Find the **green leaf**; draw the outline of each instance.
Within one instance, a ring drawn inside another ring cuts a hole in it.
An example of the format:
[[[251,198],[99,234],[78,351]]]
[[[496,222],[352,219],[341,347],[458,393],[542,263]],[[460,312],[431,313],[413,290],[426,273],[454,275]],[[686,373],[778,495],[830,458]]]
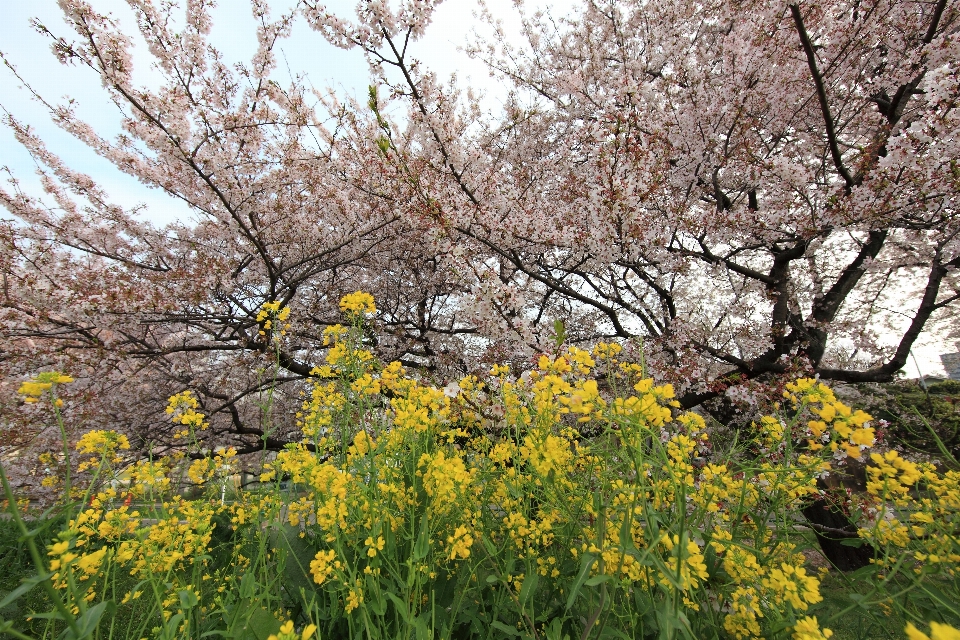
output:
[[[572,587],[566,603],[565,609],[568,611],[573,605],[579,592],[587,578],[591,567],[595,558],[594,554],[586,553],[581,558],[580,569]]]
[[[186,589],[178,591],[178,593],[180,604],[182,609],[187,610],[191,609],[197,605],[199,601],[196,595],[193,591]]]
[[[283,579],[286,590],[295,592],[299,589],[303,589],[309,592],[313,590],[313,582],[310,576],[309,566],[316,553],[316,549],[306,540],[299,537],[300,532],[298,528],[285,524],[272,539],[275,546],[286,550],[288,554],[286,562],[284,564]]]
[[[874,574],[876,574],[878,569],[877,565],[869,564],[846,575],[849,584],[856,584],[873,578]]]
[[[558,348],[564,343],[566,339],[565,326],[562,320],[561,321],[559,318],[554,320],[554,324],[553,325],[555,334],[556,344]]]
[[[371,598],[369,605],[371,612],[380,617],[384,616],[387,606],[386,600],[383,599],[382,593],[377,593],[375,598]]]
[[[840,545],[857,548],[864,546],[865,542],[861,537],[857,537],[855,538],[846,538],[840,541]]]
[[[499,554],[498,550],[490,539],[485,536],[481,538],[485,548],[488,553],[492,558],[496,558]]]
[[[951,611],[954,616],[960,616],[960,610],[957,608],[955,599],[949,597],[928,581],[922,581],[918,583],[919,588],[936,601],[943,607]]]
[[[428,556],[430,548],[429,533],[427,529],[427,519],[423,518],[421,521],[421,525],[419,533],[413,549],[412,558],[415,562],[422,560]]]
[[[31,590],[36,586],[49,578],[51,574],[37,575],[24,579],[22,584],[4,597],[0,604],[0,609],[4,608],[18,599]]]
[[[562,620],[559,618],[553,618],[549,625],[544,625],[543,631],[544,635],[547,640],[561,640],[562,626]]]
[[[507,625],[499,621],[493,621],[490,626],[504,633],[513,637],[517,637],[521,635],[519,631],[513,627]]]
[[[268,640],[270,635],[278,633],[280,628],[280,622],[275,619],[272,613],[262,607],[258,607],[253,613],[248,620],[246,626],[248,633],[246,637],[251,637],[257,640]]]
[[[86,610],[77,620],[77,626],[80,632],[79,638],[85,638],[93,634],[97,627],[101,618],[105,612],[112,614],[116,612],[116,605],[112,600],[101,602]],[[69,627],[65,636],[69,638],[72,632]]]
[[[7,615],[16,616],[19,611],[19,607],[16,602],[8,603],[5,607],[0,607],[0,621],[3,615]]]
[[[255,595],[257,583],[253,573],[247,572],[241,576],[239,594],[242,599],[252,599]]]
[[[167,620],[159,637],[162,640],[175,640],[178,636],[178,631],[180,624],[184,618],[183,613],[178,613]]]
[[[62,620],[64,619],[60,613],[60,612],[54,609],[48,612],[32,613],[30,614],[31,618],[37,619],[50,620]]]
[[[394,604],[396,609],[406,624],[410,624],[410,616],[407,605],[398,597],[393,592],[385,592],[385,594]]]
[[[427,623],[426,616],[429,614],[425,613],[414,620],[414,627],[417,640],[433,640],[432,636],[433,636]]]
[[[656,609],[657,622],[660,631],[659,638],[670,638],[675,636],[681,625],[677,614],[672,608],[669,602],[662,602]]]
[[[519,602],[522,609],[527,601],[535,591],[539,582],[539,576],[535,570],[526,575],[522,584],[519,596]]]
[[[584,583],[587,586],[592,587],[603,583],[611,580],[611,576],[605,575],[595,576],[586,580]]]
[[[708,574],[708,579],[712,580],[716,578],[722,566],[718,559],[716,551],[712,544],[710,544],[710,536],[705,536],[704,542],[705,546],[704,555],[704,564],[706,565]]]

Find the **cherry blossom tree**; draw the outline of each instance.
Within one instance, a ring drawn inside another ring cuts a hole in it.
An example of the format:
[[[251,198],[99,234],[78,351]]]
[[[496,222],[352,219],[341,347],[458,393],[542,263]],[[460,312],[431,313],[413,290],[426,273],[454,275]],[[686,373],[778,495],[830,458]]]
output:
[[[960,258],[957,211],[958,8],[945,0],[937,2],[588,2],[578,14],[561,20],[543,12],[526,17],[521,46],[502,35],[475,43],[472,50],[511,91],[503,113],[483,118],[476,102],[439,83],[409,52],[409,42],[423,32],[433,4],[413,1],[394,14],[382,3],[361,4],[356,22],[347,22],[308,1],[305,13],[313,26],[335,45],[363,47],[395,97],[410,103],[408,125],[401,136],[385,124],[380,149],[406,179],[392,183],[403,216],[425,222],[453,248],[451,267],[472,290],[473,300],[465,304],[481,333],[509,352],[531,353],[548,345],[556,318],[566,321],[572,339],[641,339],[652,369],[684,388],[683,403],[691,407],[747,380],[804,367],[827,380],[888,381],[905,365],[911,347],[923,329],[955,322]]]
[[[5,121],[40,166],[44,194],[27,193],[12,179],[0,194],[10,217],[2,225],[4,376],[8,381],[42,368],[66,369],[78,379],[76,394],[98,405],[96,420],[143,434],[142,441],[167,446],[172,429],[162,411],[166,397],[188,387],[199,393],[217,437],[246,451],[282,447],[293,435],[293,422],[264,425],[264,397],[280,409],[296,407],[298,385],[323,358],[322,329],[338,321],[336,300],[359,288],[374,293],[380,310],[372,326],[380,356],[447,375],[496,360],[522,362],[553,345],[560,321],[567,341],[622,340],[659,377],[677,385],[688,408],[725,393],[735,396],[749,381],[803,369],[839,381],[888,381],[900,370],[921,331],[956,321],[958,282],[958,9],[949,2],[861,1],[589,2],[571,16],[524,15],[522,44],[497,31],[471,47],[510,92],[502,110],[491,114],[470,90],[440,81],[414,53],[437,3],[360,1],[354,17],[337,16],[312,0],[275,19],[264,0],[253,0],[259,48],[249,63],[230,69],[210,41],[210,2],[166,3],[128,0],[162,82],[148,88],[134,84],[131,37],[85,1],[59,0],[73,35],[46,32],[67,70],[95,74],[122,115],[123,134],[109,140],[80,119],[72,108],[36,97],[58,125],[138,180],[187,204],[197,218],[158,229],[115,204],[94,179],[69,167],[12,113]],[[362,47],[372,67],[370,103],[357,104],[314,91],[303,77],[281,82],[275,76],[275,48],[301,18],[337,47]],[[258,310],[270,300],[291,308],[291,329],[280,343],[259,334]],[[15,385],[7,384],[4,403],[13,412]]]
[[[322,362],[323,329],[341,320],[337,307],[339,296],[358,289],[375,290],[382,310],[376,321],[381,355],[416,365],[447,352],[444,340],[457,338],[456,313],[439,312],[433,301],[453,293],[433,254],[418,248],[421,231],[399,218],[390,200],[378,196],[395,176],[377,155],[375,121],[354,115],[359,108],[310,90],[302,78],[284,87],[272,78],[277,44],[289,31],[294,15],[271,19],[266,2],[253,2],[259,48],[250,63],[229,69],[208,39],[211,2],[189,2],[184,12],[171,3],[132,2],[141,35],[162,78],[159,86],[143,87],[133,84],[132,40],[112,20],[84,2],[63,1],[60,5],[75,34],[70,39],[38,25],[67,69],[96,76],[122,116],[123,134],[108,140],[78,117],[70,104],[58,105],[34,95],[59,126],[143,183],[185,203],[196,217],[160,228],[144,222],[141,213],[116,206],[95,179],[68,166],[28,127],[9,112],[5,121],[38,165],[44,194],[28,193],[11,177],[0,199],[11,215],[0,225],[0,269],[3,275],[3,401],[5,445],[46,447],[60,435],[43,408],[23,404],[16,394],[19,381],[39,370],[69,370],[78,382],[63,389],[71,434],[83,426],[114,427],[138,437],[139,450],[161,453],[173,444],[174,428],[164,410],[167,397],[187,388],[197,393],[211,420],[210,444],[233,444],[242,453],[280,448],[291,439],[299,389],[295,386]],[[274,301],[291,309],[290,328],[281,341],[256,319],[263,304]],[[8,70],[29,88],[10,60]]]

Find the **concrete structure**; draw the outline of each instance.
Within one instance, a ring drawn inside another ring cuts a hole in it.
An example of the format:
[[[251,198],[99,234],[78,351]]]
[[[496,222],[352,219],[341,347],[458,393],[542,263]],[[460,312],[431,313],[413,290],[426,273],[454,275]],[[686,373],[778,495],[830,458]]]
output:
[[[940,358],[944,368],[950,380],[960,380],[960,352],[941,355]]]

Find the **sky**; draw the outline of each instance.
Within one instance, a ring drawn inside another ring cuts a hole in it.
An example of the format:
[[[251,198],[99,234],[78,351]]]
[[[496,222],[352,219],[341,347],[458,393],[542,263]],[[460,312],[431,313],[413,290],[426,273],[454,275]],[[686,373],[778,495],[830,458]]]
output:
[[[55,103],[76,99],[77,113],[103,134],[118,133],[120,117],[116,107],[108,101],[96,75],[91,70],[62,67],[51,54],[49,39],[30,27],[34,17],[56,35],[71,36],[54,0],[0,0],[4,19],[0,24],[0,51],[30,85],[47,100]],[[144,215],[158,225],[192,218],[183,204],[125,174],[49,122],[43,108],[35,101],[6,67],[0,68],[0,107],[34,128],[41,138],[72,167],[93,176],[117,203],[125,207],[144,205]],[[492,79],[483,64],[468,57],[462,50],[474,28],[484,34],[485,26],[476,16],[480,9],[479,0],[448,0],[439,6],[423,40],[412,45],[412,54],[444,80],[456,73],[461,86],[471,86],[481,95],[487,108],[495,108],[504,95],[504,88]],[[330,88],[343,95],[352,95],[364,100],[369,82],[368,66],[360,50],[341,50],[327,43],[300,18],[282,47],[277,75],[304,73],[317,89]],[[220,0],[214,12],[211,40],[229,63],[248,61],[256,49],[255,26],[248,0]],[[0,166],[9,169],[29,192],[40,193],[33,162],[6,127],[0,126]],[[922,336],[904,370],[910,379],[919,375],[944,375],[938,354],[960,350],[960,345],[944,344],[932,336]],[[99,12],[111,14],[131,36],[137,32],[132,12],[123,0],[89,0]],[[487,5],[512,38],[519,38],[521,24],[510,0],[487,0]],[[151,73],[144,45],[140,44],[134,55],[135,80],[149,85]],[[559,16],[569,13],[576,0],[542,0],[540,4],[527,1],[527,11],[542,7]],[[336,14],[347,19],[355,17],[352,0],[330,0],[327,6]],[[270,3],[275,17],[293,5],[294,0],[274,0]]]
[[[51,55],[50,40],[31,27],[31,19],[36,19],[56,35],[71,36],[55,0],[0,0],[5,19],[0,24],[0,50],[32,88],[46,99],[57,104],[74,98],[78,114],[102,133],[119,133],[119,112],[107,98],[92,70],[64,67]],[[0,68],[0,105],[17,118],[35,128],[41,138],[71,166],[95,177],[119,204],[128,207],[145,204],[152,220],[161,223],[190,216],[185,206],[121,172],[51,123],[42,108],[6,68]],[[490,77],[484,65],[459,51],[473,29],[484,27],[476,16],[480,9],[479,0],[452,0],[440,5],[424,39],[412,46],[412,53],[443,80],[456,73],[459,80],[469,82],[493,102],[504,92]],[[360,50],[341,50],[329,44],[299,18],[289,39],[283,41],[277,72],[278,79],[304,73],[317,89],[331,88],[341,94],[357,96],[365,103],[370,74],[367,64]],[[220,0],[213,12],[211,40],[228,63],[247,62],[256,50],[255,23],[248,0]],[[150,85],[151,71],[146,47],[139,38],[133,12],[123,0],[91,0],[96,10],[114,17],[138,45],[134,53],[134,77],[136,82]],[[27,189],[39,186],[30,156],[19,146],[8,128],[0,128],[0,166],[8,166]],[[488,7],[503,22],[508,33],[519,35],[519,21],[510,0],[489,0]],[[353,0],[331,0],[327,6],[340,17],[355,18]],[[274,0],[270,3],[274,17],[291,8],[295,0]],[[554,1],[552,11],[570,7],[571,0]]]

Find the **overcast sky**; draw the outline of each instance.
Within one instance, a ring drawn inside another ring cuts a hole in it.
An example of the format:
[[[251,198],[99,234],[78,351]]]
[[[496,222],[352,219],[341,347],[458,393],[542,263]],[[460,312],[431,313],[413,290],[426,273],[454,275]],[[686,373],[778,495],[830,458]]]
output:
[[[30,18],[36,18],[57,35],[71,36],[61,17],[55,0],[1,0],[4,19],[0,24],[0,49],[39,93],[53,103],[75,98],[78,114],[104,134],[119,132],[119,116],[115,107],[107,100],[95,74],[87,69],[62,67],[51,54],[49,40],[30,27]],[[36,129],[43,140],[71,166],[93,176],[121,206],[146,205],[146,217],[158,224],[191,217],[184,205],[141,184],[136,179],[121,172],[51,124],[45,113],[5,68],[0,68],[0,106]],[[478,0],[448,0],[438,8],[424,39],[413,47],[413,55],[444,80],[455,72],[462,86],[471,85],[485,96],[485,104],[493,108],[503,95],[503,88],[491,79],[484,66],[460,51],[472,29],[484,29],[477,19]],[[363,98],[369,84],[369,70],[360,50],[343,51],[328,44],[299,19],[290,38],[282,43],[277,78],[282,80],[288,69],[294,74],[305,73],[316,88],[329,88]],[[214,12],[214,24],[211,40],[229,63],[248,61],[256,48],[255,25],[247,0],[221,0]],[[32,161],[6,127],[0,127],[0,166],[8,167],[29,191],[40,193]],[[927,335],[913,351],[923,374],[943,375],[938,353],[957,350],[954,344],[941,344]],[[98,11],[111,13],[131,35],[138,34],[132,12],[123,0],[90,0]],[[519,22],[510,0],[488,0],[487,4],[504,25],[507,33],[519,37]],[[149,58],[141,45],[134,55],[136,81],[150,84]],[[341,17],[354,18],[354,3],[349,0],[330,0],[327,6]],[[538,6],[546,6],[556,15],[565,15],[576,0],[542,0]],[[274,16],[290,8],[294,0],[273,0]],[[905,369],[908,377],[917,377],[917,367],[912,358]]]
[[[0,49],[21,74],[48,101],[62,102],[68,97],[76,100],[78,114],[102,133],[119,133],[118,110],[108,100],[92,70],[61,66],[50,53],[50,40],[29,26],[34,17],[56,34],[69,38],[73,35],[62,20],[55,0],[18,1],[2,0],[4,19],[0,24]],[[34,127],[49,146],[71,164],[95,177],[121,206],[147,205],[151,217],[159,223],[190,215],[183,206],[157,191],[148,189],[57,129],[5,67],[0,92],[0,104],[18,118]],[[275,76],[279,81],[303,72],[317,89],[331,88],[365,99],[370,72],[362,54],[358,49],[344,51],[328,44],[299,18],[290,38],[282,42]],[[495,102],[503,88],[493,82],[484,66],[458,50],[475,27],[483,27],[475,17],[480,8],[477,0],[453,0],[440,6],[424,40],[412,46],[412,54],[445,80],[452,74],[480,89],[490,102]],[[220,0],[215,10],[211,40],[228,63],[247,62],[256,50],[255,25],[248,0]],[[123,0],[91,0],[95,8],[116,18],[138,45],[134,53],[134,79],[149,86],[151,79],[150,59],[136,29],[134,14]],[[37,186],[32,160],[17,144],[9,130],[0,128],[0,166],[8,166],[26,186]],[[519,22],[509,0],[493,0],[488,3],[510,32],[519,33]],[[327,7],[345,18],[355,18],[354,1],[332,0]],[[273,0],[273,16],[280,15],[294,4],[293,0]],[[569,7],[572,0],[564,0],[552,8]]]

